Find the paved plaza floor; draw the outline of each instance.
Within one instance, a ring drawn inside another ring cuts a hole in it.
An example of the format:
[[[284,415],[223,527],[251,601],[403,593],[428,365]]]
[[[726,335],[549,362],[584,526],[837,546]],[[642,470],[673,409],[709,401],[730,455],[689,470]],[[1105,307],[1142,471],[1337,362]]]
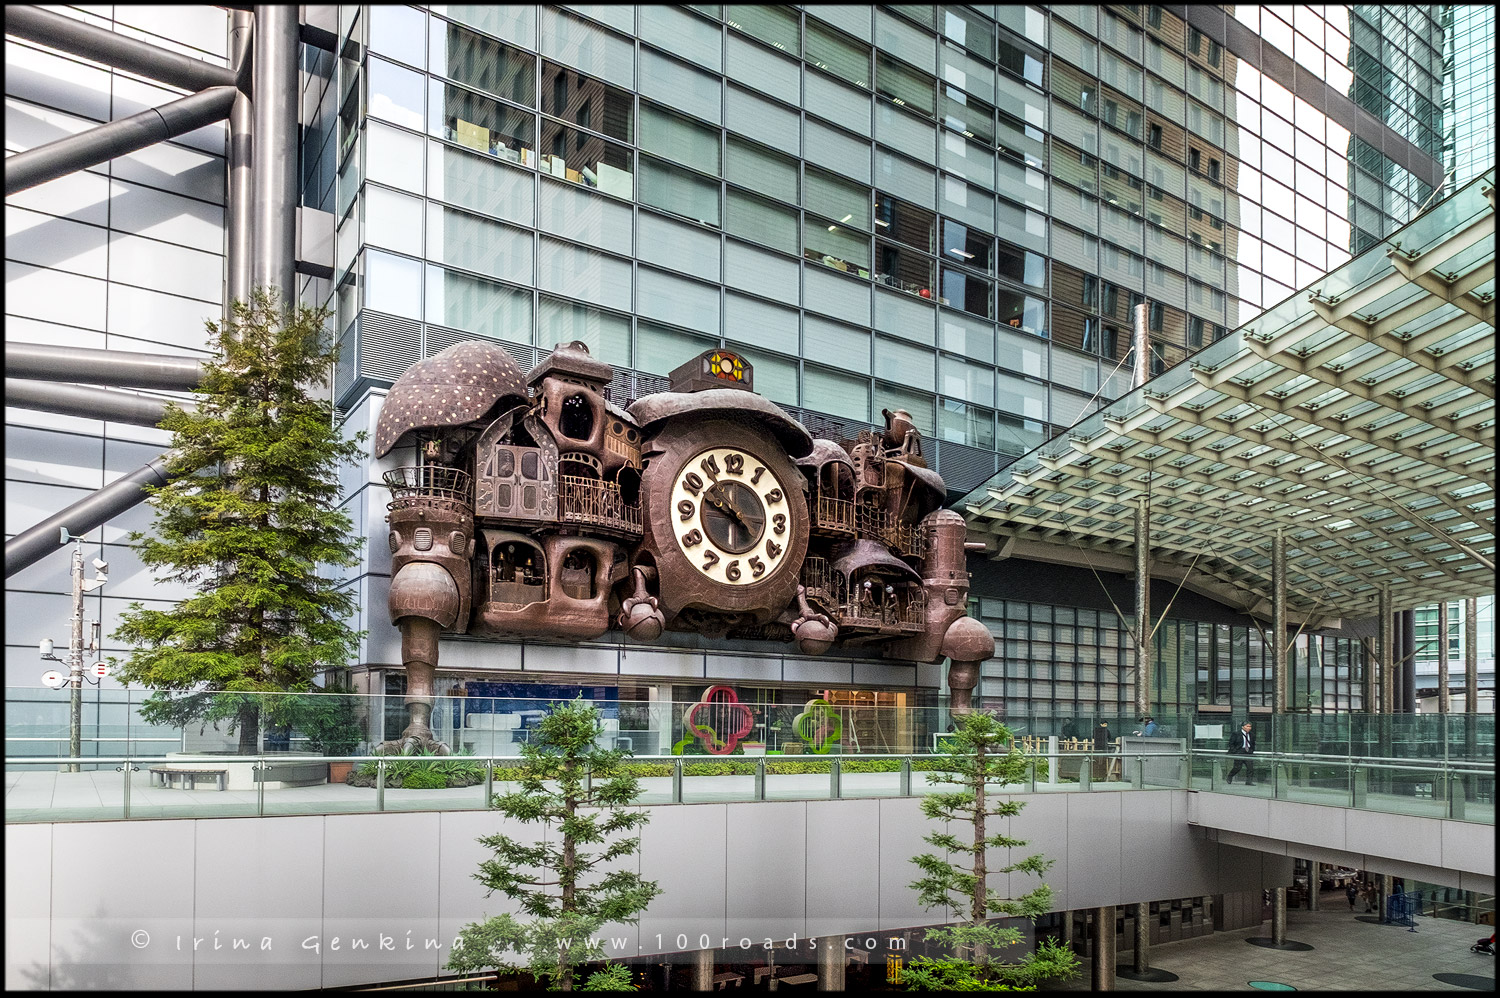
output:
[[[1247,940],[1271,937],[1269,920],[1257,927],[1217,932],[1204,937],[1152,945],[1149,966],[1178,975],[1177,982],[1139,982],[1117,975],[1115,989],[1121,991],[1236,991],[1281,990],[1255,987],[1251,982],[1289,985],[1297,990],[1398,992],[1429,991],[1462,992],[1472,989],[1439,980],[1435,975],[1463,975],[1481,979],[1494,990],[1495,957],[1470,952],[1470,945],[1494,928],[1451,919],[1417,917],[1417,931],[1362,920],[1362,911],[1350,913],[1342,891],[1327,891],[1320,896],[1321,911],[1290,909],[1287,914],[1287,941],[1310,944],[1311,950],[1277,950],[1253,944]],[[1083,976],[1056,990],[1092,991],[1090,960],[1082,959]],[[1132,952],[1118,953],[1118,966],[1126,971],[1134,967]]]

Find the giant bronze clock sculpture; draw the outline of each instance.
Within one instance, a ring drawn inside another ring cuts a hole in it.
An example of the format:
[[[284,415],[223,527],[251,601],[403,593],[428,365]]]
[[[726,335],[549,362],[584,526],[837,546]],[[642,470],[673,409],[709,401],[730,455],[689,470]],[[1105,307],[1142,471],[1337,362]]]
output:
[[[905,411],[887,411],[884,431],[866,430],[847,441],[814,440],[801,423],[753,391],[753,366],[730,350],[707,351],[672,372],[669,391],[639,397],[622,409],[606,396],[614,372],[579,343],[561,344],[526,377],[495,342],[471,340],[413,365],[391,388],[377,422],[375,456],[381,459],[403,442],[415,445],[416,463],[387,473],[392,623],[401,629],[410,724],[386,750],[417,746],[445,753],[428,726],[439,634],[592,639],[616,629],[631,641],[653,641],[668,629],[719,637],[788,642],[801,654],[816,655],[838,646],[863,654],[922,661],[950,658],[949,684],[955,709],[967,709],[980,662],[994,654],[990,632],[968,616],[963,519],[942,507],[945,485],[922,458],[920,436]]]

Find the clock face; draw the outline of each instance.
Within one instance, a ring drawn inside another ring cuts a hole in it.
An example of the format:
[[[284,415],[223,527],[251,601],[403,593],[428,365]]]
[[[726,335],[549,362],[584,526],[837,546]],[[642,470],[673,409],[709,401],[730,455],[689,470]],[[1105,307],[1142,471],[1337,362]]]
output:
[[[733,586],[747,586],[774,576],[790,559],[785,556],[795,529],[785,484],[755,455],[735,447],[715,447],[701,452],[678,466],[671,493],[671,521],[676,545],[693,567],[713,581]]]

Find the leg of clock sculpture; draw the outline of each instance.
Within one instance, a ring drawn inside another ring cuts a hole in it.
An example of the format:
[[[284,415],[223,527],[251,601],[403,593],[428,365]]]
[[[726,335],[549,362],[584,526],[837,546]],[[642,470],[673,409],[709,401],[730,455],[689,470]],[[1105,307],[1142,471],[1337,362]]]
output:
[[[403,618],[399,625],[402,635],[402,656],[407,678],[405,704],[410,722],[397,739],[380,743],[374,754],[402,753],[409,749],[440,755],[450,755],[449,746],[435,739],[430,724],[433,702],[434,674],[438,656],[438,638],[443,628],[435,620],[413,616]]]
[[[950,658],[948,681],[950,692],[950,710],[965,714],[972,709],[972,694],[978,680],[981,663],[994,655],[994,637],[985,625],[973,618],[965,616],[953,621],[944,635],[942,653]]]

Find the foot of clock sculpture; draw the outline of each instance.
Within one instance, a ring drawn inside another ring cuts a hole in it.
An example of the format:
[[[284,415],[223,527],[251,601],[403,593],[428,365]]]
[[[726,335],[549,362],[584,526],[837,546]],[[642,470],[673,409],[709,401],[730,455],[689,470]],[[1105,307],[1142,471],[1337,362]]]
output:
[[[645,642],[653,641],[662,633],[666,619],[659,608],[657,598],[648,594],[646,574],[644,568],[636,567],[632,572],[635,583],[634,594],[622,601],[619,619],[621,628],[630,639]]]
[[[799,650],[804,654],[821,654],[831,646],[838,636],[838,628],[827,615],[814,611],[806,599],[806,591],[804,586],[798,585],[797,590],[798,618],[791,623],[792,634]]]

